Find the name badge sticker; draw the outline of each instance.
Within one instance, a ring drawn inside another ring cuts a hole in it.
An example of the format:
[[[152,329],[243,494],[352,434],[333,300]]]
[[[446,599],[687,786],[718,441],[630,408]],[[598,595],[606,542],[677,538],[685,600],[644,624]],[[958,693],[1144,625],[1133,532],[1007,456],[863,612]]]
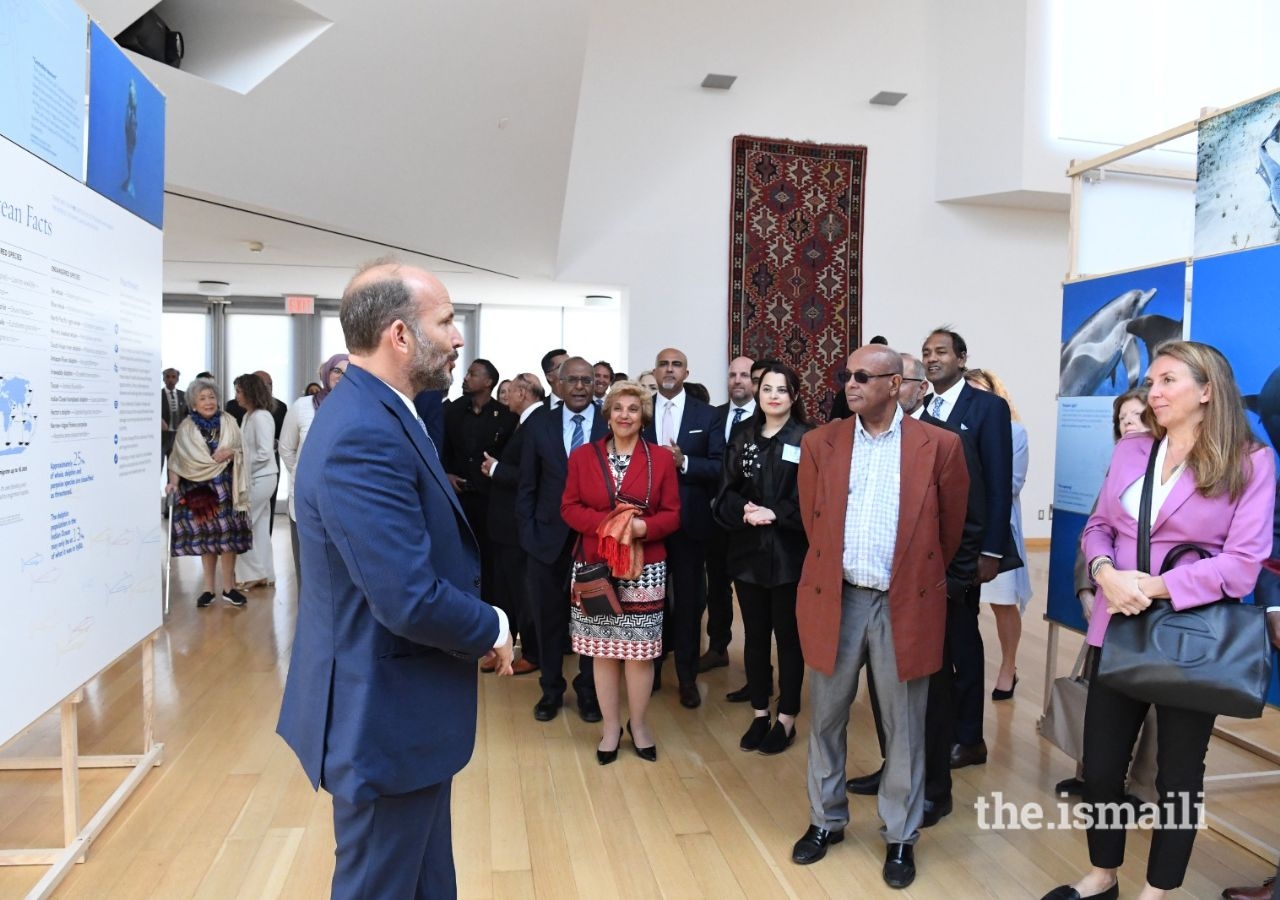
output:
[[[801,457],[801,448],[797,445],[784,444],[782,451],[782,459],[785,461],[798,464]]]

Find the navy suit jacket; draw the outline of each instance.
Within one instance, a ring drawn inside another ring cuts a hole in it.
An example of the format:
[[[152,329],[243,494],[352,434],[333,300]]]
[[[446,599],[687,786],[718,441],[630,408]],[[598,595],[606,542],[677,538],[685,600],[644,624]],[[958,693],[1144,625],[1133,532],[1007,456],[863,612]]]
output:
[[[677,443],[688,460],[687,471],[678,474],[681,509],[681,532],[696,540],[707,540],[716,528],[711,507],[719,486],[723,457],[726,444],[723,432],[724,420],[718,416],[715,408],[686,394]],[[644,428],[642,437],[657,444],[656,424],[652,422]],[[654,397],[654,415],[656,420],[665,397],[657,393]]]
[[[296,471],[296,507],[303,580],[291,659],[277,731],[297,754],[310,780],[349,803],[367,803],[379,796],[404,793],[446,781],[466,764],[473,751],[477,710],[476,660],[493,646],[499,634],[498,614],[479,598],[480,568],[478,547],[439,462],[418,420],[386,384],[353,363],[315,418]]]
[[[1005,556],[1011,551],[1012,476],[1013,456],[1010,411],[1007,402],[995,394],[976,389],[965,383],[944,425],[953,431],[968,432],[977,450],[986,495],[983,538],[980,551]]]
[[[516,491],[516,511],[521,547],[531,556],[549,565],[554,563],[564,551],[571,531],[561,516],[560,508],[567,476],[568,456],[564,446],[562,408],[544,408],[529,417],[520,429],[526,432],[520,463],[520,476]],[[597,407],[587,440],[593,442],[605,437],[608,429],[603,414]]]

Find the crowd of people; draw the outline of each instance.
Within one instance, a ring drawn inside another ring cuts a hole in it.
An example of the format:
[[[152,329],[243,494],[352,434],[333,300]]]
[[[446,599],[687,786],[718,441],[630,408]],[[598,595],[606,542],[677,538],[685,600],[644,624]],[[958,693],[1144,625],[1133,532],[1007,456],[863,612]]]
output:
[[[795,864],[814,864],[845,837],[850,794],[877,795],[885,847],[883,878],[894,889],[913,883],[920,833],[953,812],[952,769],[986,763],[984,651],[978,616],[991,607],[1002,653],[991,701],[1014,698],[1021,619],[1031,598],[1018,496],[1027,476],[1028,442],[1003,381],[988,369],[970,368],[966,341],[948,325],[925,335],[918,358],[875,339],[849,356],[825,426],[806,415],[799,375],[786,361],[734,358],[727,372],[728,402],[716,407],[694,395],[686,353],[665,347],[636,379],[558,348],[543,355],[541,371],[503,380],[491,361],[476,358],[464,374],[462,399],[443,401],[460,342],[444,286],[426,272],[382,260],[358,273],[343,298],[341,318],[350,353],[325,361],[317,387],[284,415],[279,451],[296,484],[290,504],[300,582],[298,629],[279,728],[313,780],[334,794],[338,854],[335,897],[450,882],[449,779],[469,758],[475,723],[475,671],[539,675],[538,722],[556,719],[571,686],[579,717],[600,726],[596,762],[613,765],[625,738],[640,760],[656,761],[660,739],[646,713],[671,655],[679,705],[692,709],[703,703],[699,674],[728,664],[735,600],[741,616],[746,684],[726,699],[750,704],[738,746],[769,756],[794,743],[808,669],[808,827],[791,849]],[[1152,360],[1148,393],[1117,399],[1117,452],[1082,541],[1091,645],[1104,649],[1108,621],[1168,597],[1178,609],[1250,592],[1272,550],[1275,474],[1271,450],[1251,437],[1229,364],[1205,344],[1166,344]],[[192,410],[175,427],[169,482],[182,499],[174,513],[175,553],[199,553],[205,559],[206,605],[240,553],[245,575],[273,578],[252,549],[260,539],[256,510],[273,478],[269,384],[256,373],[235,380],[244,424],[220,412],[216,384],[198,379],[186,392]],[[1088,803],[1124,802],[1128,760],[1148,706],[1091,681],[1080,786]],[[1198,793],[1213,716],[1157,705],[1160,794]],[[1152,567],[1174,543],[1194,539],[1211,554],[1160,575],[1136,570],[1135,514],[1149,452],[1158,454]],[[1195,823],[1172,818],[1155,829],[1143,898],[1150,900],[1182,884]],[[1125,833],[1089,829],[1090,871],[1047,898],[1115,897]],[[846,747],[850,713],[864,667],[883,763],[877,771],[848,777]],[[431,726],[399,726],[408,703],[432,711]],[[385,846],[360,863],[361,846],[376,834]],[[1280,646],[1280,610],[1268,615],[1272,639]],[[568,653],[578,656],[571,685],[563,668]],[[387,837],[392,822],[411,822],[406,834]]]

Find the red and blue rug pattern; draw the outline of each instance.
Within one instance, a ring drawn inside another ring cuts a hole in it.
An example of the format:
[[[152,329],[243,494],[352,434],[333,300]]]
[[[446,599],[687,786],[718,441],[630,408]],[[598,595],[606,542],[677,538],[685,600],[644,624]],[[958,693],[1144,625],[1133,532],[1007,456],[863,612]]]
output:
[[[861,267],[866,150],[865,146],[816,144],[738,135],[733,141],[733,188],[729,312],[729,357],[776,358],[795,368],[801,379],[806,410],[812,420],[823,420],[836,391],[834,376],[861,341]]]

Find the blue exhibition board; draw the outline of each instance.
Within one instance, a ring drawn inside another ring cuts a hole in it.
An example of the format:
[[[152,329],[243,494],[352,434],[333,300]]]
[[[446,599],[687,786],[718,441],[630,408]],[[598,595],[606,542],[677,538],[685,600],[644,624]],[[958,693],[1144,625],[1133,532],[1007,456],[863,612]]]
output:
[[[165,114],[165,98],[146,78],[114,41],[93,23],[90,36],[90,91],[87,184],[99,193],[159,228],[163,217]]]
[[[73,0],[44,0],[40,2],[0,3],[0,134],[79,181],[84,181],[84,155],[87,16]]]

